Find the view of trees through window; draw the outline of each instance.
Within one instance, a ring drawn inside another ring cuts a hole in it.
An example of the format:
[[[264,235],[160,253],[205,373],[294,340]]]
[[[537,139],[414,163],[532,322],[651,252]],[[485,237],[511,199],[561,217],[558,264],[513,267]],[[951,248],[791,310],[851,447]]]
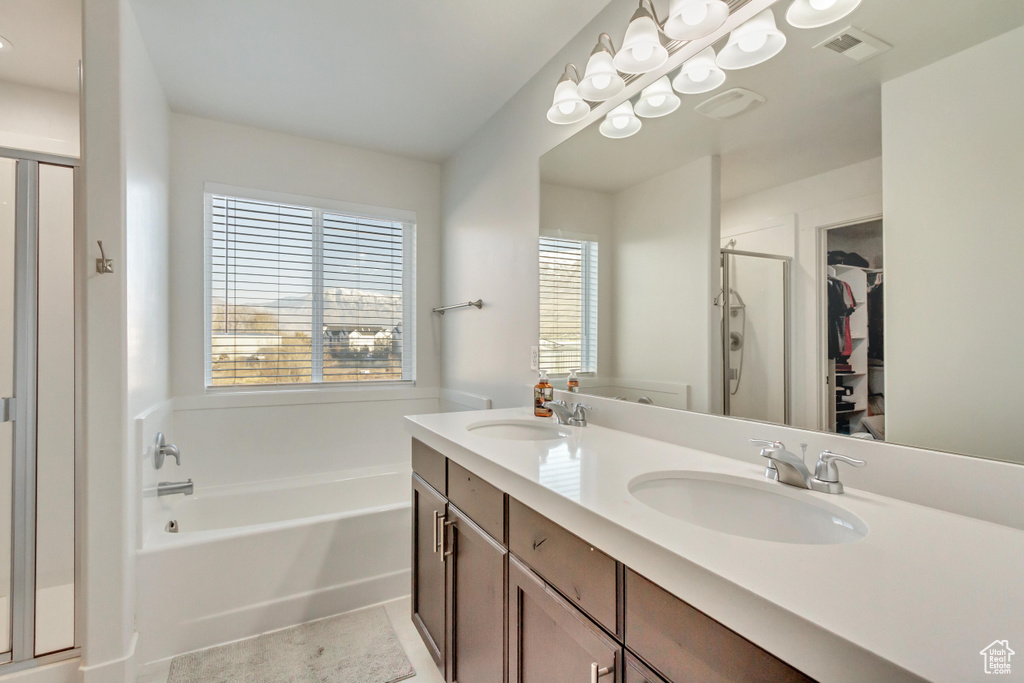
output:
[[[403,249],[405,224],[396,221],[346,215],[309,208],[208,194],[209,239],[208,309],[209,313],[208,382],[210,386],[411,380],[411,369],[403,338],[405,301]]]

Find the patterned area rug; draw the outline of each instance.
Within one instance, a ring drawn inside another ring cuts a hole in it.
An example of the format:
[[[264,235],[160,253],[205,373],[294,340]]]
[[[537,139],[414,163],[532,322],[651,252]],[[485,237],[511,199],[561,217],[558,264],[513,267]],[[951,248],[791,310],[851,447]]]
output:
[[[316,621],[237,642],[175,657],[171,665],[168,683],[391,683],[412,677],[416,674],[393,630],[384,609],[378,607]]]

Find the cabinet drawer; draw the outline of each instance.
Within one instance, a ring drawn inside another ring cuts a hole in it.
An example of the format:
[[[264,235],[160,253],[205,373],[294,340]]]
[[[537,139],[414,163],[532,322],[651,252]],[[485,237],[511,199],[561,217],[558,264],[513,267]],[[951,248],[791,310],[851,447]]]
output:
[[[617,625],[618,566],[615,560],[518,501],[509,498],[509,549],[577,606],[612,633],[621,635]]]
[[[446,476],[446,456],[413,438],[411,459],[413,471],[419,475],[423,480],[443,495],[447,495]]]
[[[813,680],[754,644],[627,568],[625,572],[625,644],[673,683],[697,682],[706,683],[801,683]]]
[[[504,544],[506,540],[505,535],[505,508],[504,493],[456,463],[448,461],[448,497],[451,502],[493,538]]]

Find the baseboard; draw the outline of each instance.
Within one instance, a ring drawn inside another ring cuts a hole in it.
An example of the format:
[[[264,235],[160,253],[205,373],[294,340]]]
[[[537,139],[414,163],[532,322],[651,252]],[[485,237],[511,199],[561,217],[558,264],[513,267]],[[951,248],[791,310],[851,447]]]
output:
[[[136,657],[139,634],[134,631],[130,644],[128,653],[120,658],[97,664],[81,667],[82,683],[113,683],[117,682],[134,683],[137,675],[136,664]]]
[[[148,660],[138,665],[138,674],[146,675],[167,666],[169,660],[178,655],[252,637],[291,626],[374,605],[388,602],[408,594],[411,577],[411,570],[405,569],[367,579],[294,595],[268,602],[257,603],[223,613],[209,615],[177,626],[178,632],[165,637],[163,644],[169,641],[180,643],[175,652],[159,651],[159,645],[144,640],[143,649]]]

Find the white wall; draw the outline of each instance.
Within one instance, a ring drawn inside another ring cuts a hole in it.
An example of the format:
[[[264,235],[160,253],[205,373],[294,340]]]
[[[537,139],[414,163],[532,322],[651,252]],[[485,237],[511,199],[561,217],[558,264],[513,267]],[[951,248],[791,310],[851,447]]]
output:
[[[882,214],[882,158],[876,158],[751,195],[724,202],[722,208],[722,240],[737,239],[737,249],[771,253],[794,257],[791,275],[792,297],[791,302],[792,328],[791,405],[793,426],[811,429],[819,428],[820,389],[821,383],[818,368],[820,328],[825,324],[818,314],[819,275],[818,270],[818,234],[821,227],[876,217]]]
[[[0,146],[73,157],[80,156],[79,98],[77,94],[0,81]]]
[[[1018,29],[883,85],[886,294],[886,374],[887,436],[894,441],[1023,462],[1024,422],[1012,391],[1024,381],[1024,366],[1017,362],[1024,325],[1018,280],[1024,245],[1024,161],[1020,111],[1024,110],[1024,74],[1014,66],[1024,63],[1024,29]],[[952,83],[957,106],[948,106]]]
[[[173,476],[195,475],[198,487],[409,461],[409,447],[406,439],[399,439],[402,415],[437,411],[440,376],[440,320],[429,309],[442,304],[440,293],[440,167],[434,164],[232,124],[176,114],[171,115],[171,288],[170,333],[172,392],[175,399],[174,432],[167,437],[182,448],[183,468]],[[204,187],[207,182],[416,212],[417,375],[415,388],[298,388],[275,392],[209,392],[204,387]]]
[[[713,302],[718,274],[719,158],[709,156],[614,194],[613,202],[614,247],[611,253],[615,278],[613,332],[613,377],[685,384],[690,386],[689,404],[693,410],[711,411],[717,374],[713,356],[715,313]]]

